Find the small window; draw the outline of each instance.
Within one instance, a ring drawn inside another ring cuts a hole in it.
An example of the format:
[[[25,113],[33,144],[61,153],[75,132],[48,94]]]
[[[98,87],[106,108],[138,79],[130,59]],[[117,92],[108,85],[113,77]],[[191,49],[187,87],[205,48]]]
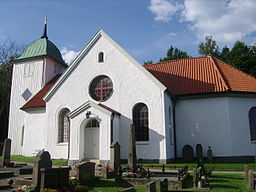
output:
[[[104,53],[102,52],[101,51],[98,55],[98,62],[104,62]]]
[[[27,89],[23,92],[22,96],[26,102],[29,98],[30,98],[32,94],[29,89]]]
[[[70,113],[69,109],[65,108],[61,110],[59,114],[58,133],[58,143],[67,142],[69,141],[70,128],[70,124],[68,116],[69,111]]]
[[[147,106],[143,103],[137,103],[133,109],[133,125],[135,128],[135,137],[136,141],[149,141],[149,136],[148,119],[148,110]]]
[[[251,142],[254,142],[252,143],[256,142],[256,107],[252,107],[249,112],[249,120],[250,130],[250,134]]]

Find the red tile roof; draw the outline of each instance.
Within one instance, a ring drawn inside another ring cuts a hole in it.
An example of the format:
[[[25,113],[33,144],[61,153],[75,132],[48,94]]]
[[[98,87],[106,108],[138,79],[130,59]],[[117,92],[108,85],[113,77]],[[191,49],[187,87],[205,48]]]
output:
[[[252,77],[237,69],[227,64],[222,61],[215,58],[209,57],[200,57],[196,58],[191,58],[176,60],[169,61],[153,64],[145,65],[145,68],[157,78],[161,82],[166,86],[169,92],[175,95],[177,95],[207,93],[225,92],[229,91],[238,92],[256,92],[256,78]]]
[[[56,76],[49,82],[35,95],[24,105],[21,108],[22,110],[30,108],[40,107],[44,107],[46,106],[46,102],[43,99],[43,98],[49,90],[55,83],[61,75],[58,75]]]

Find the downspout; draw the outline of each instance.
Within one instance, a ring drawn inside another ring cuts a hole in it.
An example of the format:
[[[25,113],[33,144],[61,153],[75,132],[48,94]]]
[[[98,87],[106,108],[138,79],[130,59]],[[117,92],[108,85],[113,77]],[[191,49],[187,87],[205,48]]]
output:
[[[67,116],[69,125],[69,132],[68,145],[68,159],[69,161],[70,153],[70,118],[71,117]]]
[[[112,144],[113,140],[113,122],[115,115],[113,112],[111,115],[111,141],[110,146]]]
[[[176,161],[177,157],[177,148],[176,133],[176,114],[175,116],[176,110],[176,105],[178,98],[174,96],[173,99],[173,127],[174,143],[174,158]]]

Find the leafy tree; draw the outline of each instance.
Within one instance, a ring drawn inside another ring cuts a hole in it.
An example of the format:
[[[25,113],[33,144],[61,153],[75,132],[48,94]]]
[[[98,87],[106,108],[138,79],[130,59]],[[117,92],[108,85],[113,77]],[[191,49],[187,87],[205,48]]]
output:
[[[225,62],[228,63],[229,63],[230,57],[230,49],[226,46],[224,46],[221,53],[220,52],[219,59],[220,59]]]
[[[237,41],[234,45],[230,52],[230,55],[228,59],[229,63],[230,64],[235,67],[249,74],[253,71],[250,71],[253,69],[256,64],[256,58],[255,49],[252,45],[252,47],[248,46],[243,42],[239,41]]]
[[[144,61],[144,65],[151,64],[153,64],[153,61],[151,60],[147,60],[149,61]]]
[[[205,38],[206,42],[205,43],[201,42],[199,45],[198,53],[201,55],[206,56],[212,56],[218,58],[220,53],[219,52],[219,48],[215,40],[212,39],[212,36],[208,36]]]
[[[183,58],[187,58],[192,57],[188,55],[187,52],[172,46],[167,50],[167,56],[163,58],[160,58],[159,62],[171,60],[181,59]]]
[[[16,42],[9,39],[4,40],[0,41],[0,126],[0,140],[2,140],[7,137],[8,123],[9,112],[10,96],[11,89],[12,71],[13,60],[19,55],[24,48],[24,46]]]

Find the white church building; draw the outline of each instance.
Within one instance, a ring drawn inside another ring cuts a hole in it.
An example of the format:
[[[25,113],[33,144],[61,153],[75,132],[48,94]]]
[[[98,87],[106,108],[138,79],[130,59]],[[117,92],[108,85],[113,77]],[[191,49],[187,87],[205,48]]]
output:
[[[54,159],[68,159],[70,163],[85,160],[96,159],[107,163],[110,159],[110,146],[112,142],[119,141],[121,148],[121,158],[127,160],[129,131],[131,125],[135,126],[137,158],[146,161],[164,162],[182,157],[182,150],[185,145],[191,145],[194,149],[197,144],[202,144],[205,157],[209,145],[215,158],[234,160],[245,160],[252,159],[255,154],[254,145],[250,142],[256,138],[256,79],[215,58],[207,57],[191,58],[164,62],[155,64],[141,65],[102,30],[98,31],[80,53],[68,67],[64,62],[58,48],[47,38],[46,25],[41,39],[32,42],[14,64],[10,107],[9,130],[8,136],[12,141],[11,153],[16,155],[35,156],[40,149],[48,150]]]

